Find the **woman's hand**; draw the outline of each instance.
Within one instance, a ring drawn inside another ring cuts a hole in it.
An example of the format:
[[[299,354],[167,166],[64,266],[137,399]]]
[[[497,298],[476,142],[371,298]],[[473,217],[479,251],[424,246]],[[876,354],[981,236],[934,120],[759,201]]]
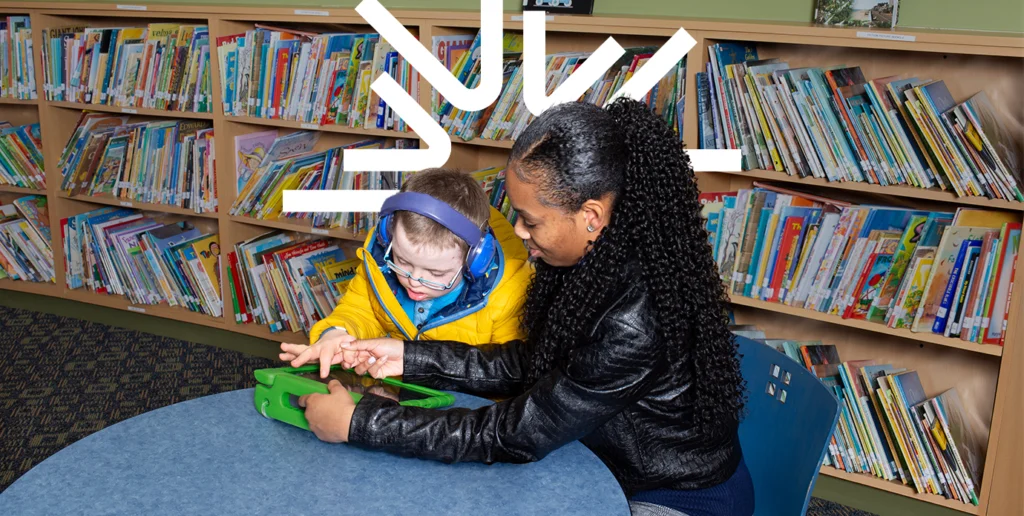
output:
[[[390,338],[380,338],[378,339],[358,340],[344,345],[342,365],[346,368],[352,368],[358,374],[369,374],[375,378],[393,377],[402,375],[404,370],[403,363],[404,341]]]
[[[328,384],[329,394],[323,394],[317,393],[301,396],[298,401],[299,406],[305,409],[305,417],[312,432],[322,441],[334,443],[347,442],[352,418],[356,405],[350,394],[339,381],[333,380]]]
[[[355,341],[355,337],[343,331],[335,331],[322,338],[315,344],[311,346],[297,344],[281,343],[282,353],[278,354],[281,360],[290,362],[291,367],[299,367],[307,363],[319,361],[321,378],[326,378],[329,374],[331,365],[344,362],[341,353],[347,344]]]

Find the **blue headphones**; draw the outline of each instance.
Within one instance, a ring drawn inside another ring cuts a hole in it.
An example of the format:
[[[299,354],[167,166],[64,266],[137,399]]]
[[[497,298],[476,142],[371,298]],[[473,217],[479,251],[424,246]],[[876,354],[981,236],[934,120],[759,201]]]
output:
[[[390,226],[395,211],[409,211],[431,219],[447,228],[469,244],[465,270],[471,280],[476,280],[484,276],[489,270],[496,251],[494,239],[490,233],[476,226],[472,221],[449,205],[429,195],[416,192],[401,192],[386,199],[381,209],[377,232],[377,238],[385,248],[391,243]]]

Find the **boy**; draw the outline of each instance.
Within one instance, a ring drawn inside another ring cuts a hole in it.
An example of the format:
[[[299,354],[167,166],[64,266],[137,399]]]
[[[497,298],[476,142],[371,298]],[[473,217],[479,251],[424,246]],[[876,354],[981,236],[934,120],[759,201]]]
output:
[[[380,221],[357,252],[362,261],[339,304],[329,316],[314,325],[310,333],[311,348],[282,345],[281,359],[298,362],[296,357],[302,354],[320,359],[322,376],[326,376],[328,366],[342,342],[387,336],[411,340],[454,340],[473,345],[505,342],[523,337],[518,323],[532,271],[525,248],[509,223],[500,212],[490,206],[484,192],[470,175],[455,170],[430,169],[413,174],[404,184],[400,193],[388,199],[381,210]]]

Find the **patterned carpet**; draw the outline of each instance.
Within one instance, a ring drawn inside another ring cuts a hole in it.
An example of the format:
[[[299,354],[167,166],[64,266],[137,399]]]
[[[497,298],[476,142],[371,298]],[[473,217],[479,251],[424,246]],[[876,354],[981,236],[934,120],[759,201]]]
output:
[[[254,386],[252,370],[275,365],[269,360],[232,351],[105,325],[74,318],[10,308],[0,306],[0,466],[0,492],[44,459],[87,435],[144,412],[197,397]],[[807,515],[824,516],[871,516],[867,513],[819,499],[813,499]]]

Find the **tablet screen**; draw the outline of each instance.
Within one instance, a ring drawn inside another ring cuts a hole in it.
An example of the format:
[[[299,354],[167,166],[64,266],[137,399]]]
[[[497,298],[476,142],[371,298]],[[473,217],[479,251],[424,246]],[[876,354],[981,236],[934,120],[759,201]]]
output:
[[[333,379],[340,381],[345,388],[351,392],[362,394],[372,394],[401,402],[411,400],[427,399],[431,396],[388,384],[368,376],[360,376],[348,371],[340,370],[332,370],[327,378],[321,378],[319,370],[298,375],[327,384]]]

